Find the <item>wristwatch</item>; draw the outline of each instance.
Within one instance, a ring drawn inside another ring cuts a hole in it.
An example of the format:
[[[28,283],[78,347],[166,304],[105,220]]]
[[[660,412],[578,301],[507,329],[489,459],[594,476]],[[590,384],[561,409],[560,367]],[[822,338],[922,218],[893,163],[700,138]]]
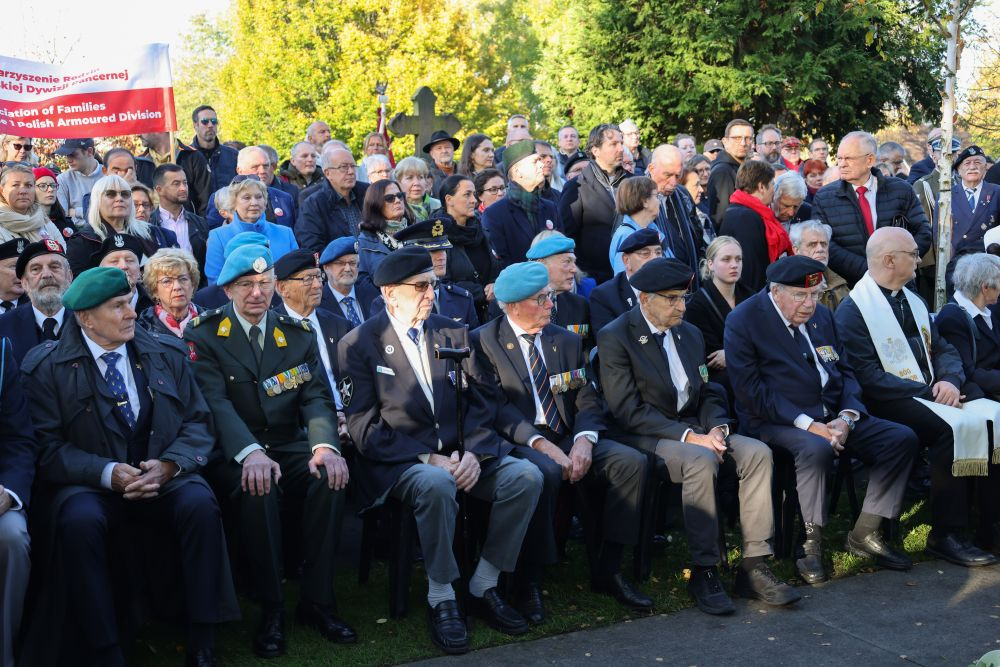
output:
[[[856,420],[845,414],[840,414],[839,419],[843,420],[848,426],[849,431],[853,431],[856,424]]]

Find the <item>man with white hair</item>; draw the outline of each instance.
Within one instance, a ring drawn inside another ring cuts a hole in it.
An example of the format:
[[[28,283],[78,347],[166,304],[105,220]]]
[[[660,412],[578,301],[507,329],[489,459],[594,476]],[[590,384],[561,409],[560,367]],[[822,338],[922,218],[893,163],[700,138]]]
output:
[[[771,207],[779,221],[787,230],[790,226],[802,221],[812,219],[812,206],[804,201],[808,191],[804,180],[798,173],[787,171],[775,179]]]
[[[669,240],[669,246],[675,257],[690,267],[695,276],[693,286],[693,290],[699,286],[698,272],[700,259],[704,254],[704,244],[702,236],[695,232],[698,218],[694,203],[689,194],[678,186],[682,170],[682,153],[677,147],[669,144],[662,144],[653,151],[647,173],[656,185],[661,200],[660,211],[655,223]]]
[[[332,138],[331,130],[328,124],[322,121],[317,120],[309,125],[306,132],[305,140],[310,143],[316,148],[317,152],[322,151],[326,142]]]
[[[323,148],[321,155],[321,167],[327,182],[303,200],[299,223],[295,231],[300,247],[319,253],[334,239],[345,236],[358,236],[361,219],[361,210],[368,184],[357,180],[357,165],[351,152],[331,142]]]
[[[367,156],[362,159],[362,164],[359,170],[358,180],[366,181],[370,184],[382,180],[391,179],[393,174],[393,167],[387,155],[375,153]]]
[[[830,267],[844,278],[852,287],[866,272],[865,245],[875,230],[884,227],[903,227],[911,233],[922,257],[931,246],[932,239],[930,226],[912,187],[902,180],[894,177],[887,178],[874,169],[878,147],[877,141],[869,132],[854,131],[847,134],[840,142],[837,153],[840,181],[822,187],[814,197],[812,205],[815,218],[830,225],[833,230],[830,251]]]
[[[817,220],[810,219],[790,226],[789,235],[795,254],[805,256],[815,260],[828,267],[824,273],[825,286],[821,293],[819,302],[832,311],[848,296],[850,289],[843,278],[828,268],[829,246],[832,233],[831,227]]]
[[[323,180],[322,171],[317,169],[319,158],[319,152],[311,142],[301,140],[292,146],[289,159],[281,165],[280,178],[286,182],[296,186],[300,191],[314,184]]]
[[[294,227],[296,219],[294,199],[288,193],[280,189],[269,185],[273,180],[274,176],[271,164],[271,159],[266,150],[258,146],[248,146],[239,151],[237,158],[237,176],[254,176],[267,187],[268,195],[268,201],[265,216],[268,221],[288,227]],[[215,206],[215,200],[214,195],[209,205],[206,217],[210,229],[214,229],[224,224],[224,218]]]
[[[503,168],[499,166],[503,161],[503,154],[508,146],[519,141],[531,138],[530,131],[530,124],[528,118],[522,114],[514,114],[509,117],[507,124],[507,131],[504,145],[496,148],[494,154],[494,165],[503,172]]]
[[[640,131],[636,123],[631,119],[626,119],[619,126],[623,134],[623,139],[625,147],[632,153],[634,165],[634,169],[633,173],[636,175],[645,175],[648,166],[652,159],[651,151],[647,148],[641,145]]]

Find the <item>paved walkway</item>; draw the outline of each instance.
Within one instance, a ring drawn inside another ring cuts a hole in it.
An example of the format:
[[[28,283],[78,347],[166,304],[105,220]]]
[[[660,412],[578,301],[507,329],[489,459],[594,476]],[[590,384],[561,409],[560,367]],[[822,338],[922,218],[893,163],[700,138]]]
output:
[[[1000,566],[970,570],[934,561],[918,564],[908,573],[881,571],[831,582],[819,587],[801,587],[805,598],[792,609],[773,609],[757,602],[737,601],[737,612],[731,617],[712,617],[692,608],[673,614],[644,618],[607,627],[477,651],[464,656],[428,660],[419,664],[449,666],[461,665],[526,667],[536,665],[657,665],[848,665],[858,667],[902,664],[968,666],[989,651],[1000,650]]]

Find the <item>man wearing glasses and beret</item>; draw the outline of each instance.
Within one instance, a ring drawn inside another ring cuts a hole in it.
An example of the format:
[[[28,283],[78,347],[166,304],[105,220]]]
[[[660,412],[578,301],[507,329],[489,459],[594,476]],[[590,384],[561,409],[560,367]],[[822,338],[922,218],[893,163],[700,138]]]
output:
[[[252,647],[258,657],[277,657],[286,649],[282,583],[283,573],[281,505],[286,502],[301,503],[304,560],[297,617],[300,624],[312,626],[333,643],[352,643],[357,640],[354,630],[338,618],[333,586],[334,564],[344,497],[350,474],[341,453],[334,404],[311,323],[269,310],[275,286],[275,273],[269,249],[259,245],[238,246],[226,260],[218,280],[232,302],[221,308],[201,314],[184,331],[197,380],[213,412],[221,459],[207,471],[221,498],[237,501],[240,541],[248,558],[252,596],[261,603],[263,613]]]

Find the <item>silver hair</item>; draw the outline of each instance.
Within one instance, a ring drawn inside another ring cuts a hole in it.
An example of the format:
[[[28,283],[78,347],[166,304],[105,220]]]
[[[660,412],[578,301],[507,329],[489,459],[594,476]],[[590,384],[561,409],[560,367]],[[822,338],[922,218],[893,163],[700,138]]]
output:
[[[412,175],[416,175],[422,178],[429,174],[429,169],[425,161],[414,156],[408,156],[398,162],[395,168],[393,176],[394,180],[399,181],[405,176]]]
[[[125,179],[119,176],[112,174],[103,177],[96,181],[91,191],[91,204],[88,211],[87,222],[92,230],[102,241],[107,237],[100,211],[100,205],[104,192],[108,190],[131,191],[131,187]],[[135,206],[133,201],[130,197],[129,201],[130,209],[128,218],[123,232],[149,240],[153,239],[149,223],[135,218]]]
[[[793,171],[788,171],[776,179],[774,183],[774,198],[776,199],[782,196],[788,196],[794,199],[802,201],[805,199],[808,193],[806,184],[803,178],[797,173]]]
[[[251,159],[251,156],[258,153],[264,156],[267,161],[270,162],[270,157],[265,150],[258,146],[248,146],[238,151],[237,164],[238,168],[245,166],[247,162]]]
[[[503,302],[498,299],[496,301],[498,308],[504,313],[508,312],[507,311],[508,305],[506,302]]]
[[[956,264],[953,276],[955,289],[971,300],[979,295],[984,285],[993,290],[1000,286],[1000,257],[984,253],[977,253],[962,256]]]
[[[801,243],[803,234],[808,231],[822,232],[825,235],[828,242],[832,239],[832,226],[815,219],[812,219],[791,225],[789,231],[789,235],[793,248],[798,249]]]
[[[849,139],[858,139],[863,145],[863,150],[876,156],[878,152],[878,141],[872,134],[864,131],[852,131],[847,134],[841,139],[841,143]]]
[[[295,151],[301,146],[307,146],[315,153],[316,151],[315,146],[311,142],[305,141],[301,141],[296,143],[292,146],[290,151],[290,155],[294,155]]]
[[[363,158],[362,162],[366,170],[370,173],[372,168],[380,164],[381,165],[392,169],[392,165],[387,155],[381,154],[373,154]]]
[[[229,186],[224,186],[215,192],[213,198],[217,210],[224,210],[229,211],[230,209],[228,205],[229,190]]]
[[[267,156],[271,164],[277,164],[279,161],[279,156],[275,148],[268,145],[262,144],[258,146]]]
[[[344,143],[337,140],[329,140],[323,147],[320,157],[320,162],[321,168],[325,170],[333,164],[331,155],[334,151],[345,150],[349,153],[351,152]]]

